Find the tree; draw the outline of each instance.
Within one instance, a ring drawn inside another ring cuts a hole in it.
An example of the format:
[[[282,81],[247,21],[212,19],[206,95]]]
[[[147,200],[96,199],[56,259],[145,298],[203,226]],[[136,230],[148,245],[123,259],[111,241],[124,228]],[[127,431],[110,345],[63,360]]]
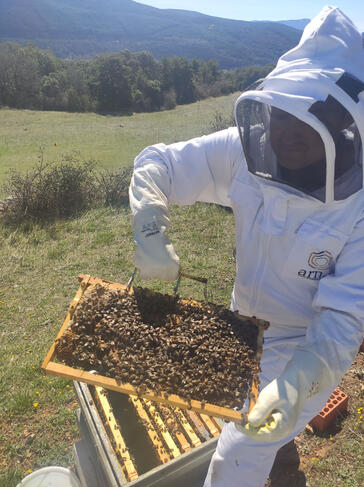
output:
[[[163,97],[161,89],[161,84],[159,80],[148,79],[141,70],[138,74],[136,82],[136,88],[134,94],[135,109],[139,111],[152,111],[159,110],[163,103]]]
[[[50,51],[46,50],[42,50],[37,47],[32,43],[28,43],[26,47],[24,48],[24,52],[27,56],[31,57],[38,66],[38,71],[40,76],[44,76],[56,71],[62,63],[62,61],[58,60]]]
[[[135,58],[137,62],[139,67],[143,72],[146,78],[153,80],[161,80],[162,70],[161,66],[149,52],[143,51],[135,54]]]
[[[99,61],[98,69],[98,73],[96,81],[96,93],[99,109],[112,112],[122,112],[129,111],[132,107],[132,103],[133,99],[131,86],[130,82],[131,74],[129,66],[123,60],[120,55],[113,55],[109,56],[102,56]]]
[[[153,111],[163,109],[172,109],[178,104],[190,103],[211,96],[217,96],[244,89],[257,79],[266,76],[273,66],[252,66],[230,71],[220,70],[215,60],[204,61],[194,58],[190,63],[186,57],[164,58],[159,62],[148,52],[133,53],[127,49],[115,54],[104,54],[90,60],[68,61],[58,59],[51,53],[30,44],[24,47],[14,43],[0,43],[0,104],[18,108],[34,108],[73,111],[85,111],[97,109],[108,112],[117,113],[136,111]]]
[[[178,104],[183,104],[190,103],[196,100],[195,95],[193,79],[193,73],[190,65],[186,57],[181,57],[179,58],[175,57],[171,59],[171,76],[174,89],[175,89],[177,101]]]
[[[16,44],[10,43],[0,44],[0,104],[17,108],[32,108],[36,106],[38,98],[40,85],[40,76],[37,62],[32,57],[27,54],[25,49]]]

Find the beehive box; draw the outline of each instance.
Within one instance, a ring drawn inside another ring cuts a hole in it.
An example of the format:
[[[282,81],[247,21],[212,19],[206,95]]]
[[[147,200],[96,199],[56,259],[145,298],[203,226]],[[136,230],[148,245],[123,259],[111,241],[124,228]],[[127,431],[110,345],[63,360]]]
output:
[[[213,304],[165,295],[143,288],[132,288],[88,276],[79,276],[82,281],[79,289],[71,304],[65,321],[42,366],[45,372],[147,399],[168,404],[175,407],[189,409],[211,416],[241,422],[243,417],[237,409],[241,409],[245,400],[249,395],[254,402],[257,390],[257,379],[259,371],[259,332],[254,319],[245,318]]]
[[[74,386],[80,409],[77,414],[81,437],[74,447],[75,467],[83,487],[120,487],[125,485],[145,487],[169,487],[202,486],[211,457],[215,448],[224,421],[188,410],[163,406],[151,401],[106,390],[102,388],[75,381]],[[171,422],[170,413],[175,419]]]

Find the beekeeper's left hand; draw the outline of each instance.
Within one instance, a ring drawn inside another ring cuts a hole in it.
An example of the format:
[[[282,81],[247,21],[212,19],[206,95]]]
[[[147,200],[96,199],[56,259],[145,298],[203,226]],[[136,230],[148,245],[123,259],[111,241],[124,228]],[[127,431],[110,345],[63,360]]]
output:
[[[262,442],[278,441],[287,436],[293,429],[295,425],[302,407],[299,392],[294,384],[288,382],[284,379],[280,378],[274,380],[267,385],[258,396],[257,403],[248,416],[248,423],[244,426],[238,426],[240,431],[250,437]]]
[[[244,425],[237,425],[238,430],[250,437],[262,442],[269,442],[278,441],[288,436],[293,431],[304,404],[308,399],[329,386],[331,378],[331,374],[319,357],[305,350],[297,350],[280,377],[269,383],[258,396],[257,403],[248,415],[248,423]]]
[[[291,359],[280,376],[268,384],[260,393],[256,404],[248,416],[248,424],[236,426],[242,432],[258,441],[267,442],[278,441],[293,433],[296,423],[305,404],[309,399],[320,393],[327,391],[327,399],[331,392],[340,381],[357,354],[363,335],[363,325],[361,321],[346,313],[330,309],[325,309],[314,319],[307,330],[304,344],[297,347]]]

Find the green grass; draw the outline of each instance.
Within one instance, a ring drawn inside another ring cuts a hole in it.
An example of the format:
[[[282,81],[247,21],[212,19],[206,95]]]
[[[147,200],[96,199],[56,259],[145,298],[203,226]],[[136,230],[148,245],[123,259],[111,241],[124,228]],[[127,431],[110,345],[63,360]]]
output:
[[[123,283],[127,282],[133,270],[133,244],[129,209],[98,208],[88,212],[77,218],[45,225],[22,224],[17,227],[6,227],[0,223],[0,427],[0,487],[14,487],[29,471],[49,465],[72,466],[72,446],[79,434],[76,424],[76,402],[71,381],[43,375],[40,367],[65,317],[68,306],[78,287],[77,274],[84,273]],[[56,157],[59,145],[66,150],[77,148],[107,165],[117,165],[123,144],[116,135],[112,135],[111,126],[122,119],[92,115],[65,114],[1,110],[0,116],[9,125],[0,122],[0,142],[12,140],[7,159],[2,151],[1,162],[23,169],[30,167],[36,158],[40,138],[50,157]],[[171,227],[169,233],[186,273],[207,277],[210,298],[217,303],[229,306],[235,266],[232,256],[234,245],[234,226],[232,213],[214,205],[198,204],[191,207],[173,207],[171,211]],[[131,138],[126,144],[125,163],[129,163],[146,142],[178,140],[203,133],[219,106],[225,106],[227,114],[231,109],[232,98],[208,100],[195,106],[181,107],[173,111],[122,118]],[[362,442],[363,435],[356,408],[363,405],[364,393],[359,391],[351,398],[352,406],[341,432],[335,436],[335,448],[329,456],[306,465],[310,487],[341,485],[356,487],[362,486],[363,474],[359,466],[363,464]],[[203,285],[184,278],[179,289],[182,296],[203,299]],[[330,442],[328,438],[304,437],[307,458],[315,457],[317,449]],[[173,283],[144,282],[137,279],[136,283],[169,293],[173,291]],[[94,138],[88,127],[95,123]],[[52,145],[57,133],[57,148]],[[330,481],[324,484],[327,474]]]
[[[207,132],[215,111],[230,114],[237,95],[233,94],[215,99],[209,99],[189,105],[179,106],[170,111],[137,114],[130,116],[108,116],[91,113],[79,114],[60,112],[47,112],[23,110],[0,109],[0,185],[5,181],[10,168],[23,171],[33,166],[42,150],[46,161],[58,160],[63,155],[77,150],[85,160],[94,159],[106,168],[118,168],[132,164],[135,157],[145,146],[159,142],[169,143],[190,138]]]
[[[0,226],[0,261],[2,265],[0,281],[0,334],[2,338],[0,365],[0,390],[2,399],[0,405],[0,420],[4,437],[0,443],[0,473],[5,475],[4,479],[12,478],[14,465],[22,458],[18,469],[24,476],[28,469],[35,469],[55,462],[66,466],[72,463],[71,443],[77,440],[78,432],[75,423],[75,404],[71,382],[43,375],[40,366],[65,317],[67,308],[78,287],[77,274],[86,273],[124,283],[128,281],[133,269],[133,246],[129,210],[96,209],[76,219],[43,227],[37,226],[10,230]],[[171,212],[172,226],[170,233],[185,269],[196,275],[209,277],[209,291],[215,302],[228,306],[233,279],[234,265],[232,254],[234,243],[232,214],[219,207],[202,204],[186,208],[174,207]],[[203,299],[203,285],[183,278],[180,288],[181,296]],[[171,293],[173,289],[173,283],[143,282],[137,279],[136,283]],[[24,429],[37,433],[32,443],[28,445]],[[193,245],[190,235],[192,226],[198,237]],[[13,487],[9,480],[0,480],[0,486]],[[73,408],[65,414],[65,408],[70,401]]]
[[[126,284],[133,270],[133,244],[129,210],[95,209],[75,219],[42,226],[26,223],[16,227],[0,226],[0,332],[2,343],[0,362],[0,421],[3,426],[0,446],[0,487],[11,487],[30,470],[53,464],[72,465],[72,443],[79,437],[75,419],[76,403],[70,381],[43,376],[40,366],[64,319],[67,308],[78,287],[77,274],[87,273]],[[92,158],[98,160],[103,167],[115,167],[131,164],[136,154],[147,144],[163,141],[167,143],[209,132],[209,124],[218,109],[229,115],[235,97],[226,97],[155,114],[140,114],[129,117],[105,117],[100,115],[0,110],[0,182],[4,180],[10,167],[23,171],[33,166],[43,148],[45,160],[54,160],[73,150],[78,150],[85,159]],[[198,205],[187,209],[173,208],[170,234],[185,269],[195,274],[209,277],[209,291],[216,301],[228,306],[232,284],[234,264],[232,258],[234,242],[232,214],[216,206]],[[194,281],[183,280],[179,289],[182,295],[203,299],[203,287]],[[155,282],[147,284],[157,290],[172,292],[173,285]],[[191,229],[197,242],[193,244],[190,237]]]

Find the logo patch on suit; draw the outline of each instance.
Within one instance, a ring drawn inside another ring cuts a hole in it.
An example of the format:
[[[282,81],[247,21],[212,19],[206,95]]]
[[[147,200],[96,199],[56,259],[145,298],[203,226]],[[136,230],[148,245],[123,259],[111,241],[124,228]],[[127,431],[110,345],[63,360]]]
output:
[[[333,257],[330,251],[324,250],[325,251],[317,252],[312,252],[309,257],[308,262],[309,266],[314,269],[319,270],[325,270],[329,269],[333,260]]]
[[[334,260],[333,256],[330,251],[325,250],[323,251],[315,252],[311,252],[308,259],[308,265],[315,270],[300,269],[298,272],[298,276],[313,281],[318,281],[328,273],[323,271],[329,271],[332,264]]]

